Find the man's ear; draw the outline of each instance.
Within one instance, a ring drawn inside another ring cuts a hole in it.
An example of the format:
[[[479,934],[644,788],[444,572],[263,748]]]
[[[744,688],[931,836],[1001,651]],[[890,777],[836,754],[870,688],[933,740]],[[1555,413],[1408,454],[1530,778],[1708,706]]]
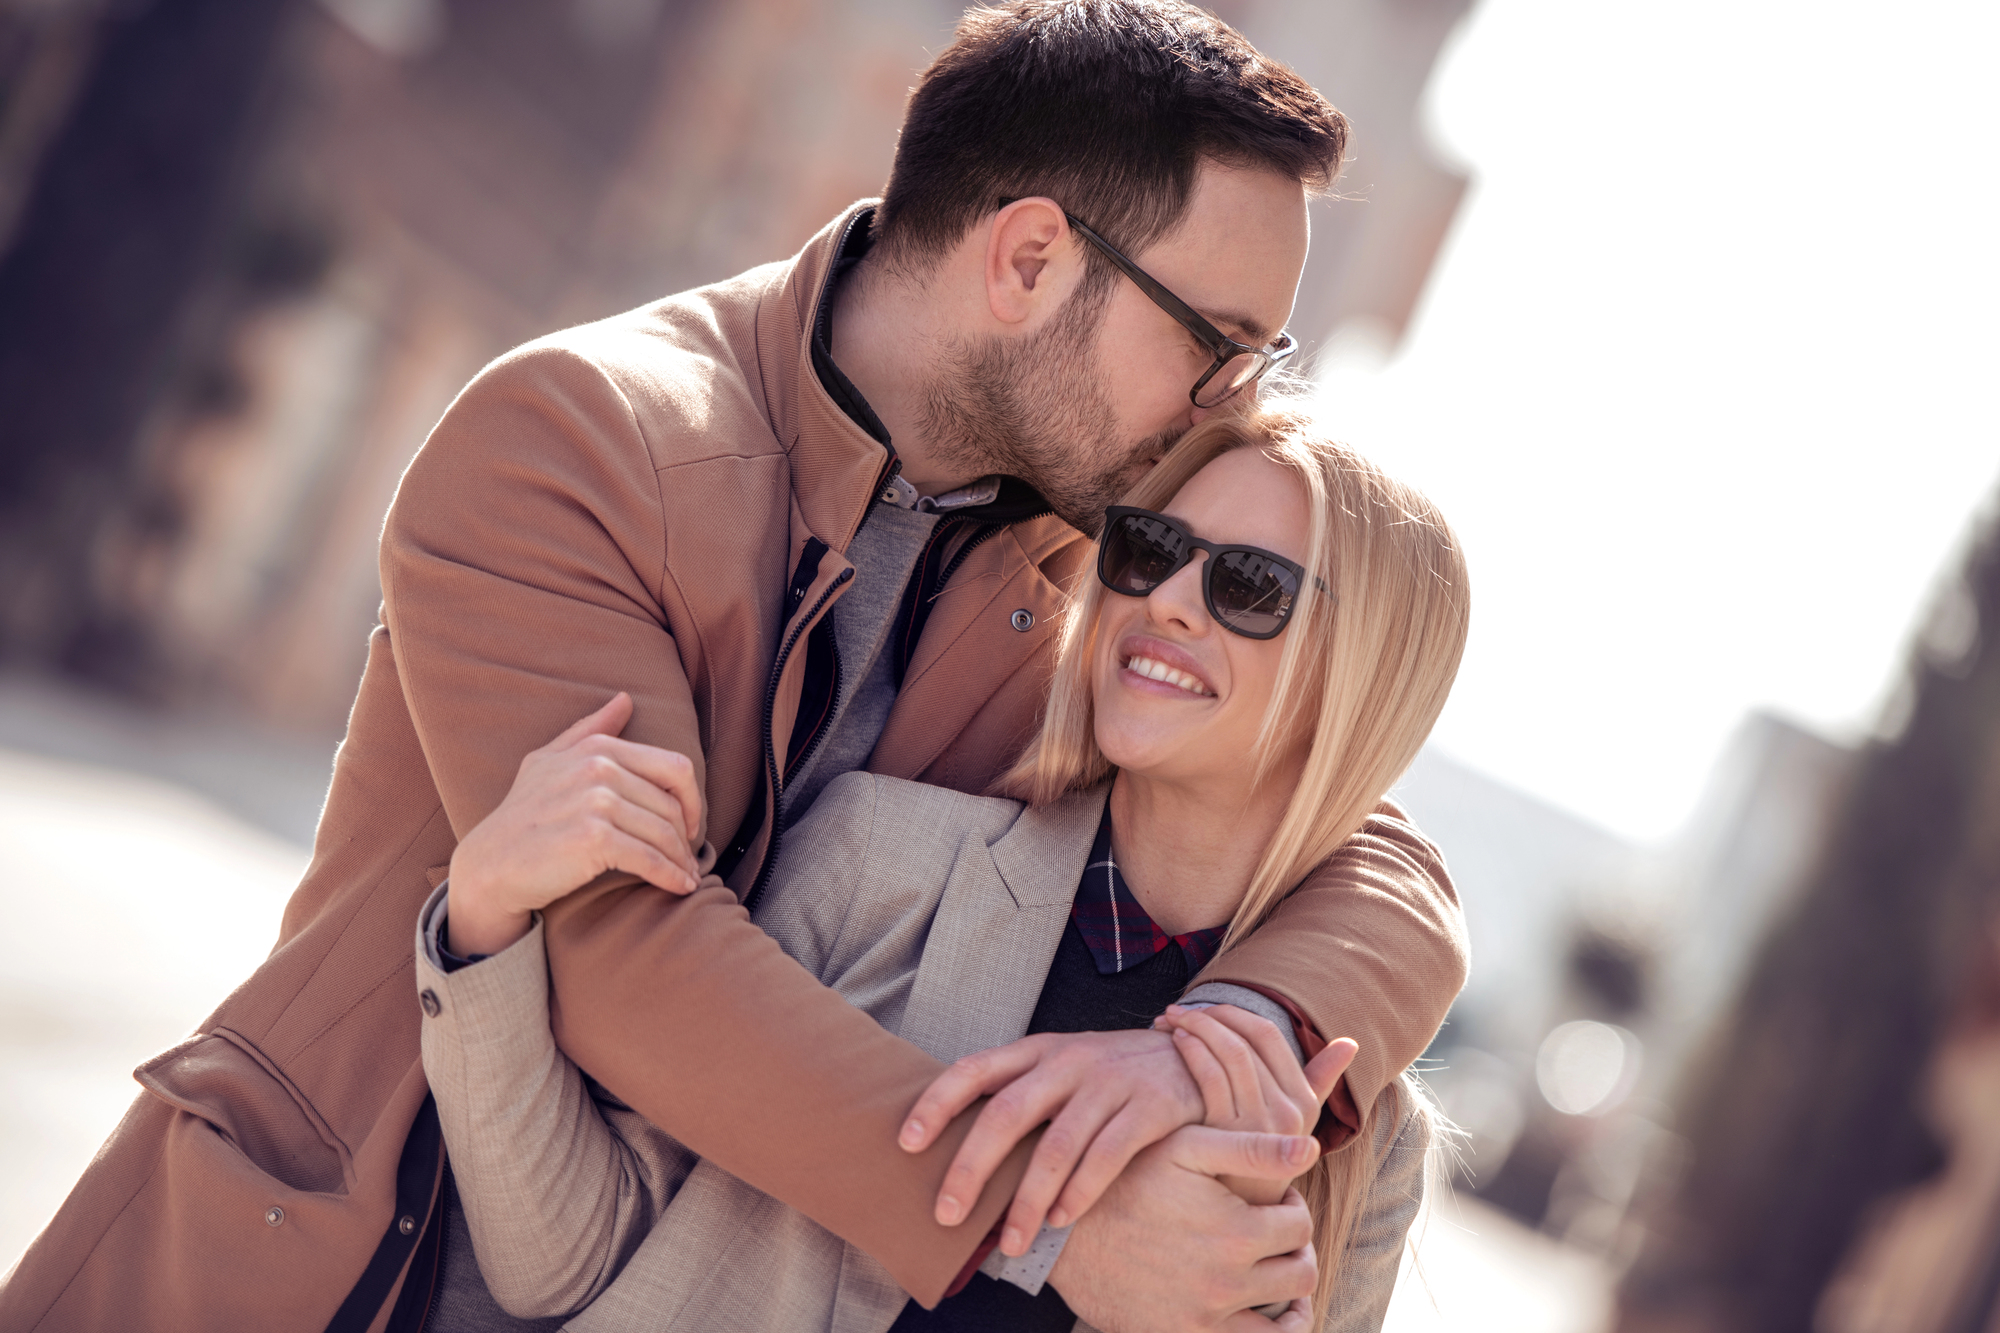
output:
[[[988,231],[984,275],[988,307],[995,318],[1005,325],[1022,325],[1060,304],[1068,295],[1076,280],[1080,256],[1061,206],[1044,196],[1015,200],[997,213]]]

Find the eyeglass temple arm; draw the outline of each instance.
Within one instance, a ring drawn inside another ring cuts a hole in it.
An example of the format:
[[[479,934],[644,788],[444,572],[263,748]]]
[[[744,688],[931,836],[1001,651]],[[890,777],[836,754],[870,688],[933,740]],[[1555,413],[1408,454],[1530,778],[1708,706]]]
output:
[[[1218,356],[1223,346],[1235,343],[1216,327],[1124,255],[1080,219],[1064,210],[1066,220],[1157,304]],[[998,203],[1004,208],[1019,200],[1004,196]]]

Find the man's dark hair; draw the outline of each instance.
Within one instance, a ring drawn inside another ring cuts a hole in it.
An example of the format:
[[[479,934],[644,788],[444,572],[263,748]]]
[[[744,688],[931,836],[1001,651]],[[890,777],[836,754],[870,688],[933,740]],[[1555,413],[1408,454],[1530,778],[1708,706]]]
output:
[[[889,263],[911,273],[924,273],[1003,197],[1050,196],[1130,255],[1167,233],[1181,219],[1203,160],[1270,169],[1319,192],[1330,186],[1340,167],[1347,131],[1346,119],[1298,75],[1259,54],[1241,35],[1210,14],[1180,0],[1021,0],[1005,6],[969,10],[950,45],[925,72],[911,97],[876,226]],[[1090,251],[1092,273],[1111,271]]]

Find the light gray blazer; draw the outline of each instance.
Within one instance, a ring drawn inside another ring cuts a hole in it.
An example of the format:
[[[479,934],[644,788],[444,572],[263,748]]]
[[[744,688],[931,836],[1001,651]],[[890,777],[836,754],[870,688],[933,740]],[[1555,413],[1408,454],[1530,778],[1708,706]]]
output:
[[[430,992],[422,1051],[482,1274],[501,1306],[521,1315],[569,1315],[574,1333],[739,1329],[884,1333],[908,1299],[879,1264],[798,1213],[702,1160],[596,1087],[556,1047],[549,1028],[547,971],[540,920],[523,940],[476,966],[446,974],[435,952],[442,891],[426,905],[418,930],[417,988]],[[792,830],[754,917],[796,960],[888,1028],[945,1062],[1024,1035],[1063,931],[1103,809],[1104,789],[1036,809],[863,772],[838,777]],[[1345,1263],[1340,1298],[1323,1327],[1343,1333],[1379,1328],[1395,1281],[1405,1234],[1420,1205],[1430,1127],[1414,1093],[1395,1081],[1372,1109],[1367,1151],[1376,1159],[1376,1180]]]

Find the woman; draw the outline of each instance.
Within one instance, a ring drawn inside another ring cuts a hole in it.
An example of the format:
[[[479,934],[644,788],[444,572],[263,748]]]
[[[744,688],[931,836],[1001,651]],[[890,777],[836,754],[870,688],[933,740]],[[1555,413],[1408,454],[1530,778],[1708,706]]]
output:
[[[1289,411],[1212,419],[1188,434],[1107,518],[1097,573],[1071,609],[1043,729],[1007,782],[1015,798],[978,798],[856,772],[834,781],[795,831],[754,915],[794,958],[894,1031],[948,1061],[1034,1033],[1143,1026],[1179,995],[1207,955],[1239,946],[1281,905],[1287,891],[1348,838],[1412,760],[1446,698],[1463,646],[1468,610],[1463,560],[1436,510]],[[585,1080],[550,1039],[538,925],[494,959],[424,1032],[424,1053],[481,1268],[496,1297],[519,1314],[580,1313],[569,1328],[760,1327],[968,1327],[991,1315],[953,1302],[1011,1300],[993,1284],[949,1298],[930,1315],[906,1303],[878,1267],[805,1219],[687,1153]],[[1412,1084],[1397,1082],[1372,1107],[1369,1140],[1325,1157],[1299,1181],[1315,1216],[1322,1328],[1378,1327],[1420,1193],[1431,1114]],[[1296,1134],[1308,1127],[1353,1047],[1337,1042],[1302,1072],[1264,1024],[1221,1010],[1170,1012],[1167,1020],[1212,1124]],[[532,820],[532,793],[503,805],[454,857],[447,915],[452,937],[492,939],[561,893],[508,866],[506,822]],[[1033,1061],[1036,1036],[925,1097],[908,1142]],[[419,986],[443,985],[439,903],[420,922]],[[1015,1326],[1068,1325],[1048,1290],[1035,1311],[1007,1316]],[[1134,934],[1176,943],[1127,968],[1121,952]],[[1087,1189],[1058,1200],[1056,1222],[1083,1209]],[[1280,1326],[1311,1327],[1303,1303],[1283,1315]],[[516,793],[540,781],[527,764]]]

